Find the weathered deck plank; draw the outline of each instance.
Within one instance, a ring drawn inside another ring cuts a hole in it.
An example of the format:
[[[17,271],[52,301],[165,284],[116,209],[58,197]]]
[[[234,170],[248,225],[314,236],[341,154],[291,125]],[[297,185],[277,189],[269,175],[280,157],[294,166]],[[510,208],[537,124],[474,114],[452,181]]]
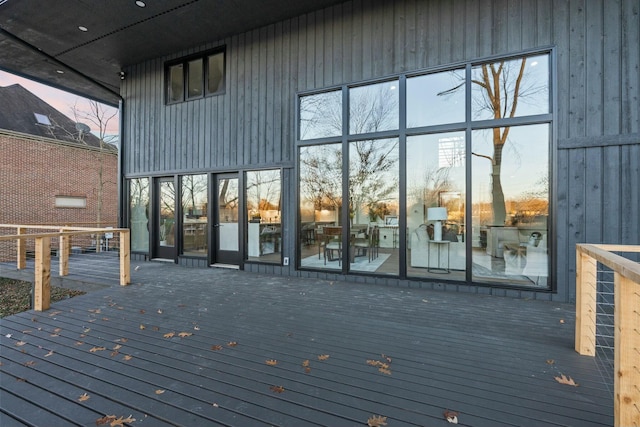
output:
[[[331,426],[364,425],[372,415],[386,415],[388,426],[449,425],[442,416],[444,409],[458,411],[461,426],[611,426],[613,401],[594,360],[573,352],[573,306],[561,304],[317,280],[276,277],[213,269],[192,269],[142,262],[129,287],[112,287],[59,303],[46,313],[27,312],[0,320],[2,413],[15,407],[5,403],[4,394],[25,399],[27,406],[38,389],[42,408],[65,407],[59,415],[71,419],[76,407],[78,426],[110,413],[137,418],[135,425],[278,425],[287,426],[320,425]],[[382,353],[392,358],[387,376],[366,360],[383,360]],[[553,378],[562,374],[575,378],[578,388],[557,383]],[[28,381],[4,386],[10,378],[24,378]],[[92,398],[80,403],[76,398],[86,391]],[[271,390],[272,385],[285,387],[281,394]],[[275,367],[266,365],[268,358],[279,361]],[[27,425],[51,425],[29,420]],[[330,355],[326,361],[317,359],[322,354]],[[178,338],[180,331],[194,334]],[[309,359],[309,372],[301,364]],[[95,346],[106,350],[89,352]],[[18,340],[27,344],[16,348]]]

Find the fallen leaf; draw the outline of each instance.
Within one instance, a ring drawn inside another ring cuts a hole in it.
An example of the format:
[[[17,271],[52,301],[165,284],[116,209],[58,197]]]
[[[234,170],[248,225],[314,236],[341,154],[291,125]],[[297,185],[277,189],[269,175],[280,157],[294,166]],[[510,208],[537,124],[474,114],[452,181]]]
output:
[[[386,375],[391,375],[391,371],[388,369],[381,367],[379,368],[379,372],[380,372]]]
[[[55,333],[53,334],[51,334],[50,337],[57,337],[60,335]]]
[[[22,333],[24,334],[28,334],[32,333],[32,330],[23,330]],[[11,335],[10,333],[9,335]]]
[[[48,315],[50,316],[48,317],[52,317],[57,315],[61,313],[61,311],[54,311]]]
[[[138,271],[140,267],[139,265],[135,267],[134,270],[134,271]]]
[[[211,350],[216,351],[222,350],[224,348],[220,345],[212,345]]]
[[[318,355],[318,360],[323,361],[324,361],[330,358],[330,356],[326,354],[322,354],[324,355]]]
[[[28,344],[27,343],[23,341],[20,341],[16,342],[15,346],[16,346],[20,347],[26,345],[24,344]]]
[[[90,396],[86,393],[82,394],[78,399],[78,401],[82,402],[90,399]]]
[[[105,317],[104,317],[100,320],[105,321],[109,321],[109,318]]]
[[[444,418],[450,423],[454,424],[458,424],[458,420],[457,416],[459,415],[458,412],[447,410],[445,410],[443,414]]]
[[[369,427],[378,427],[385,426],[387,425],[386,421],[387,417],[379,416],[372,416],[372,417],[368,419],[367,424]]]
[[[233,341],[230,342],[229,343],[228,341],[227,346],[232,347],[233,347],[237,346],[237,342]]]
[[[6,334],[5,337],[7,338],[11,338],[12,336],[12,334],[8,333],[10,334]]]
[[[548,359],[546,362],[547,364],[552,365],[555,363],[553,359]]]
[[[302,362],[302,366],[304,367],[308,367],[310,366],[310,362],[309,360],[305,360]]]
[[[156,389],[158,390],[155,390],[155,394],[158,395],[165,393],[165,390],[160,389]]]
[[[91,331],[91,329],[89,328],[85,328],[83,331],[84,335],[85,334]]]
[[[158,331],[161,329],[157,326],[155,326],[151,329],[154,331]]]
[[[426,299],[422,299],[422,302],[426,303],[430,302]]]
[[[122,417],[115,419],[110,422],[110,427],[124,427],[125,422],[126,423],[131,423],[137,421],[131,417],[131,414],[130,416],[126,418]]]
[[[60,328],[55,328],[53,332],[57,334],[58,333],[62,331],[62,329]]]
[[[216,408],[220,407],[219,406],[217,403],[213,403],[212,406]]]
[[[132,359],[133,357],[130,355],[125,355],[123,358],[123,360],[128,361]]]
[[[270,389],[271,390],[274,392],[279,393],[281,393],[285,391],[284,387],[280,386],[271,386]]]
[[[76,341],[75,344],[77,346],[85,345],[84,344],[84,342],[80,341]]]
[[[93,323],[97,320],[95,319],[91,319],[90,318],[89,323]]]
[[[561,376],[562,377],[554,377],[556,381],[562,384],[570,385],[576,387],[578,386],[578,384],[574,382],[574,380],[570,377],[567,378],[563,373]]]
[[[381,354],[381,357],[387,361],[389,363],[393,362],[392,361],[391,357],[384,355],[386,354]]]
[[[145,310],[143,309],[141,309],[139,310],[140,314],[145,314]]]
[[[171,338],[175,336],[175,332],[171,332],[164,334],[164,338]]]
[[[266,359],[265,363],[270,366],[276,366],[278,364],[277,360],[271,359],[267,360]]]
[[[122,348],[122,345],[118,344],[114,346],[112,350],[118,350]]]
[[[37,363],[34,361],[29,361],[24,363],[24,366],[30,367],[35,365]]]
[[[99,309],[89,309],[88,311],[95,314],[100,314],[101,312],[101,310]]]
[[[309,367],[305,367],[305,373],[309,373],[311,372],[311,368]]]
[[[116,339],[115,342],[118,342],[125,343],[129,340],[126,338],[119,338],[121,339]]]
[[[200,329],[200,327],[196,325],[193,329],[197,331],[201,330]]]
[[[107,424],[116,419],[117,418],[113,415],[107,415],[107,416],[100,418],[96,420],[96,424],[97,426]]]
[[[43,357],[48,357],[53,355],[54,354],[53,350],[51,350]]]
[[[19,382],[26,382],[28,381],[24,378],[16,378],[16,381]]]
[[[177,335],[182,338],[187,337],[193,335],[193,333],[187,332],[181,332]]]
[[[146,329],[146,326],[144,324],[140,324],[139,329],[142,330]]]
[[[158,309],[157,312],[158,314],[162,314],[163,312],[163,310],[162,309]]]
[[[107,349],[104,347],[99,347],[95,346],[89,350],[90,352],[94,353],[98,351],[103,351]]]
[[[560,323],[563,324],[565,323],[564,319],[560,319]]]

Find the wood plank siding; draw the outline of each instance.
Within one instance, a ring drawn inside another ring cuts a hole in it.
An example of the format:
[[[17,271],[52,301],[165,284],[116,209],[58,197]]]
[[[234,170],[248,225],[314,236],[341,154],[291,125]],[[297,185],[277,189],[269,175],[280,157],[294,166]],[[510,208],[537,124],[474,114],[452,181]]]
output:
[[[296,93],[478,59],[552,46],[556,60],[555,78],[551,80],[555,99],[552,164],[552,213],[555,223],[553,245],[556,291],[551,298],[561,301],[575,300],[575,246],[576,242],[638,244],[640,237],[640,5],[637,0],[492,0],[477,1],[445,0],[355,0],[203,45],[126,67],[127,78],[123,84],[123,173],[128,177],[193,172],[225,171],[274,166],[290,169],[283,195],[287,201],[282,212],[291,222],[295,219]],[[226,46],[226,89],[225,94],[166,106],[164,98],[164,62],[220,46]],[[294,225],[290,229],[284,256],[295,256]],[[266,270],[295,272],[293,267],[269,266]]]

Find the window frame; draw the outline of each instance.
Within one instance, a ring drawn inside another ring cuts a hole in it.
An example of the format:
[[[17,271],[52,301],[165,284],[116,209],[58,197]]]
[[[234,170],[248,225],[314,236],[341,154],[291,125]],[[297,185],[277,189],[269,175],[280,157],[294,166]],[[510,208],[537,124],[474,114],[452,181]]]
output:
[[[226,93],[226,46],[208,50],[200,53],[165,62],[164,67],[164,85],[165,105],[172,105],[184,102],[201,99],[212,96],[222,95]],[[222,72],[220,90],[213,92],[208,91],[209,63],[209,58],[218,54],[222,54]],[[190,63],[200,60],[202,73],[200,80],[201,95],[189,96],[189,73]],[[182,65],[182,96],[176,96],[176,100],[172,100],[170,95],[171,73],[171,68],[177,65]]]

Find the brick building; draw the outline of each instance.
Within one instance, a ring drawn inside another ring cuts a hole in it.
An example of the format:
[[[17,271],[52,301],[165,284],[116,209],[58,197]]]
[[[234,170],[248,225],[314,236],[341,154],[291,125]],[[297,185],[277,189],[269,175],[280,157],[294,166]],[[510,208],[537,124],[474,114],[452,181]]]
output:
[[[101,148],[99,139],[90,133],[83,133],[77,129],[76,123],[18,84],[0,88],[0,187],[0,224],[73,224],[95,226],[98,221],[100,166],[102,162],[102,195],[101,226],[117,226],[117,150],[107,143]]]

